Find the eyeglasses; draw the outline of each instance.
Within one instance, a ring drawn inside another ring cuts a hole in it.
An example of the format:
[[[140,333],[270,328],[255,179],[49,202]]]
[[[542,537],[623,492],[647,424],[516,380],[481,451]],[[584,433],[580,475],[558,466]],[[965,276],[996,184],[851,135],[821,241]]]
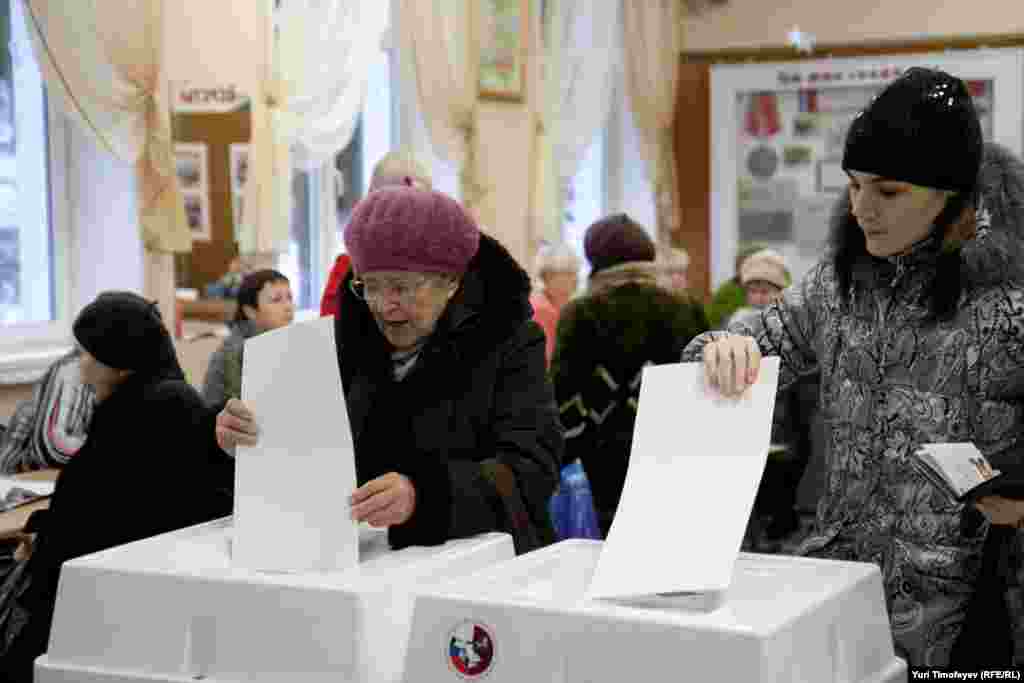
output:
[[[430,281],[428,277],[411,278],[380,281],[355,278],[350,281],[350,289],[356,296],[369,304],[378,306],[388,301],[394,301],[400,305],[406,306],[413,303],[416,294]]]

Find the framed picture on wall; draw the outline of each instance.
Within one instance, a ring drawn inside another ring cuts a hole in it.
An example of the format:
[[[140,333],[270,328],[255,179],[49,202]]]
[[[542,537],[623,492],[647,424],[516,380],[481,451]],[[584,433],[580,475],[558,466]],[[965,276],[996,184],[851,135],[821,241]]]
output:
[[[233,237],[236,242],[240,240],[241,230],[244,218],[244,195],[241,193],[234,193],[232,196],[232,217],[234,233]]]
[[[526,54],[528,50],[529,0],[484,0],[478,4],[481,9],[480,24],[480,44],[478,86],[479,96],[484,99],[519,101],[523,100],[525,85]]]
[[[186,219],[194,240],[208,241],[212,239],[209,204],[209,180],[207,160],[208,156],[206,144],[201,143],[175,143],[174,148],[176,174],[180,190],[183,197]]]
[[[186,220],[194,240],[201,241],[211,241],[212,237],[209,206],[206,196],[195,193],[183,193]]]
[[[247,179],[249,166],[249,145],[245,143],[231,143],[229,148],[231,187],[233,193],[237,194],[242,193]]]
[[[13,87],[10,79],[0,79],[0,155],[13,155],[15,151],[15,142],[16,135],[14,119]]]
[[[207,147],[204,143],[178,143],[174,144],[175,165],[180,191],[188,193],[208,192]]]

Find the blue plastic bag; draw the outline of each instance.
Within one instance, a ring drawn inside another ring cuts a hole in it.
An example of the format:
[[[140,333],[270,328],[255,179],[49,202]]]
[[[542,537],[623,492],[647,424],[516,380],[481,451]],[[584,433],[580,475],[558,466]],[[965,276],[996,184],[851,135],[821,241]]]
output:
[[[594,507],[590,483],[579,459],[562,468],[559,487],[549,502],[550,513],[558,540],[574,538],[595,539],[602,539],[600,527]]]

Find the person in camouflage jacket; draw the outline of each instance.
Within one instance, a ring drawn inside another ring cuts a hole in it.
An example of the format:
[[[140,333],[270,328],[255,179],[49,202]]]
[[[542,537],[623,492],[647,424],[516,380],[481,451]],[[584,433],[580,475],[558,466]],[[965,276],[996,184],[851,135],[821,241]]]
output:
[[[880,95],[852,125],[843,163],[851,177],[851,195],[869,191],[885,212],[898,192],[931,188],[952,190],[924,238],[890,255],[878,254],[878,242],[897,229],[864,209],[863,200],[844,196],[834,213],[830,254],[756,319],[698,338],[684,351],[683,360],[701,360],[720,373],[746,343],[752,353],[780,357],[780,390],[817,371],[821,374],[820,404],[827,432],[827,477],[814,528],[797,552],[817,557],[873,562],[881,567],[895,646],[912,666],[946,666],[977,583],[983,543],[989,526],[975,508],[954,503],[915,467],[915,451],[925,443],[974,442],[998,469],[1018,467],[1024,458],[1024,302],[1021,237],[1024,226],[1024,165],[1004,148],[982,144],[980,128],[964,83],[941,72],[914,68]],[[1024,663],[1024,623],[1021,606],[1021,531],[1013,531],[1005,578],[1009,631],[997,636],[1017,642],[1016,663]],[[728,394],[742,389],[742,384],[729,387],[732,369],[717,381]]]

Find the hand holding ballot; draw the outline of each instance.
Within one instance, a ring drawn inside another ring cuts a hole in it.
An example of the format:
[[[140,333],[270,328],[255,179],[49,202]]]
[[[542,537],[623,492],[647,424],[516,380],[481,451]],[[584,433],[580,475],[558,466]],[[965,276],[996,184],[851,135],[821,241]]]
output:
[[[354,491],[349,500],[352,507],[351,517],[354,522],[365,522],[376,527],[386,527],[405,523],[411,518],[415,509],[416,495],[415,488],[409,478],[396,472],[389,472],[366,483]],[[218,445],[225,450],[232,449],[237,445],[256,446],[259,442],[259,427],[251,410],[239,399],[230,399],[217,417],[216,433]]]
[[[350,498],[352,506],[352,520],[359,522],[366,522],[373,527],[386,527],[405,523],[412,517],[416,503],[416,490],[410,479],[404,475],[394,472],[390,472],[368,482],[356,490]]]
[[[216,418],[216,437],[218,445],[226,451],[232,451],[237,445],[254,446],[258,443],[259,428],[250,409],[240,399],[230,399]]]
[[[704,347],[703,356],[706,374],[710,385],[716,387],[725,396],[740,396],[757,381],[761,360],[761,354],[756,342],[752,337],[730,334],[709,343]]]

